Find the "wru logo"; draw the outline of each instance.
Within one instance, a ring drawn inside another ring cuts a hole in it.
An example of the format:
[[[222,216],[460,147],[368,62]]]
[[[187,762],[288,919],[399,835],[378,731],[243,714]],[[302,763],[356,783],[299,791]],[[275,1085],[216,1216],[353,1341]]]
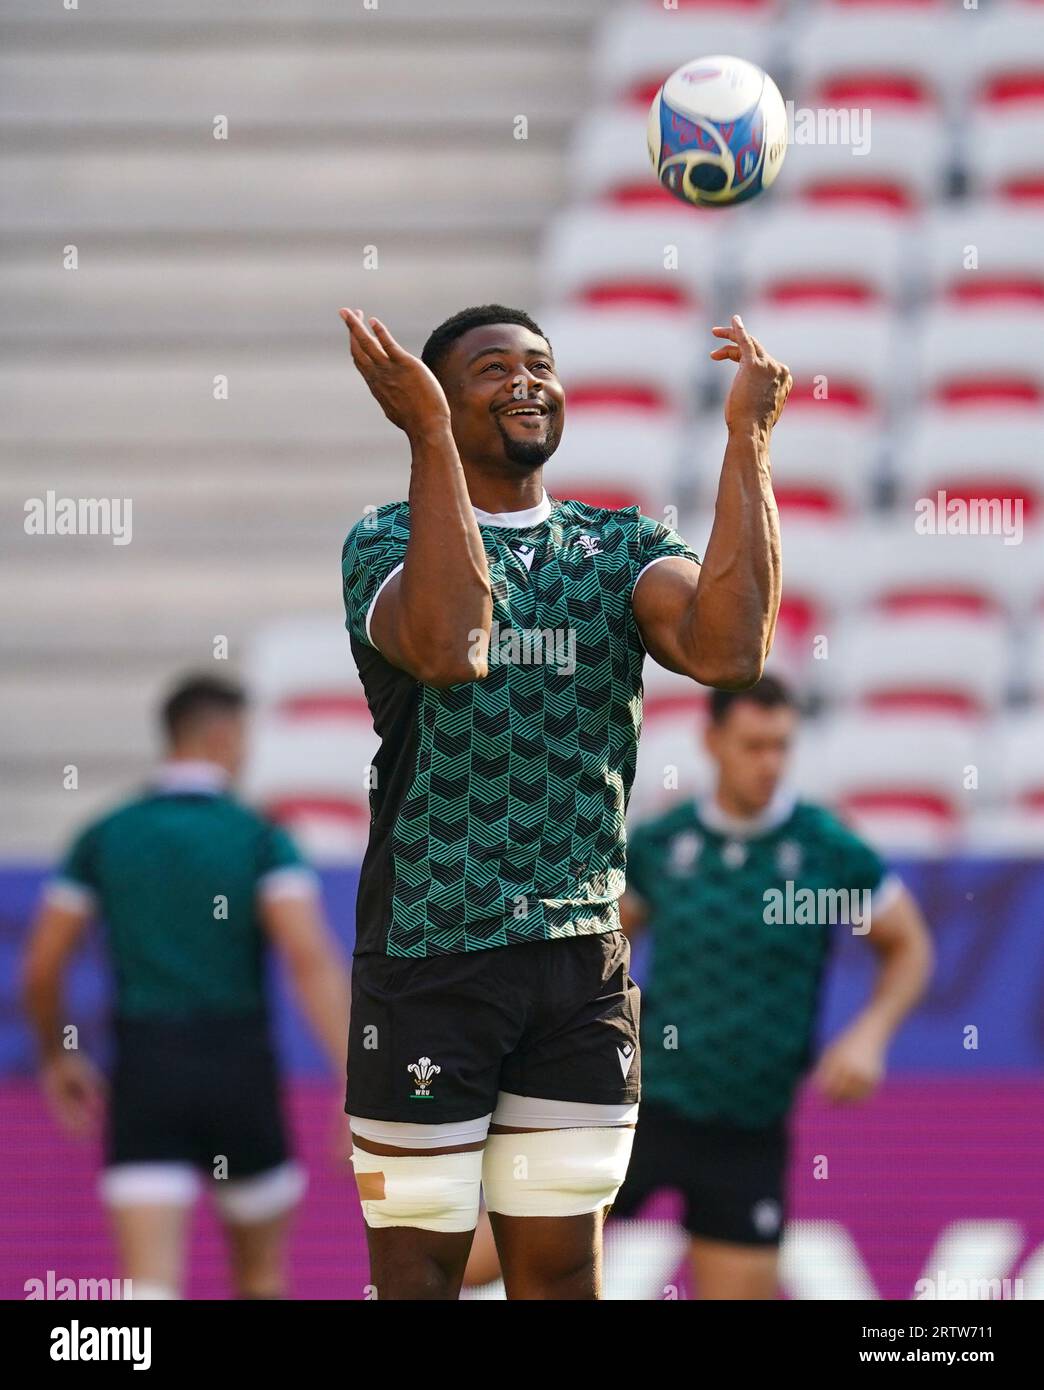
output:
[[[418,1099],[432,1098],[430,1090],[430,1086],[434,1077],[441,1072],[441,1067],[432,1063],[430,1057],[421,1057],[418,1061],[408,1065],[407,1069],[415,1078],[416,1084],[411,1098]]]

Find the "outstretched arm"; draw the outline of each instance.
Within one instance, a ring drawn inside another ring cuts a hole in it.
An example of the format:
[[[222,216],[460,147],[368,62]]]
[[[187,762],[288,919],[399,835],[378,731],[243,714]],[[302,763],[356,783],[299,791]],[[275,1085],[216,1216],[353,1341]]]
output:
[[[632,607],[647,651],[662,665],[709,686],[726,689],[746,689],[760,678],[772,643],[781,595],[781,565],[778,515],[772,491],[769,451],[770,434],[785,404],[792,380],[787,368],[768,355],[735,315],[730,328],[714,327],[714,334],[729,341],[710,355],[716,360],[730,360],[740,364],[724,406],[729,435],[717,495],[714,523],[701,566],[681,559],[667,559],[645,571],[635,590]]]
[[[492,618],[492,601],[486,556],[450,425],[450,410],[441,386],[427,366],[400,346],[377,318],[367,325],[360,310],[341,309],[341,316],[349,330],[352,359],[390,421],[406,432],[411,443],[410,534],[402,570],[381,590],[369,626],[375,646],[387,660],[426,684],[443,687],[484,677],[487,672],[486,654]]]

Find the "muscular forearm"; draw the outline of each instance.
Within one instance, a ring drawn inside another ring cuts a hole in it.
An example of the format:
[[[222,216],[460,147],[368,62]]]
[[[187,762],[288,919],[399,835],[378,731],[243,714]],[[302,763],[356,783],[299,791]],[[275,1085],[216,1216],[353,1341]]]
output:
[[[455,683],[485,675],[485,654],[492,618],[492,601],[486,555],[448,422],[411,437],[410,534],[401,579],[401,643],[413,670],[430,683]]]
[[[781,595],[781,552],[778,514],[771,487],[768,431],[754,429],[730,433],[720,480],[713,524],[690,613],[691,650],[698,655],[701,681],[721,688],[746,688],[760,677],[772,643]]]

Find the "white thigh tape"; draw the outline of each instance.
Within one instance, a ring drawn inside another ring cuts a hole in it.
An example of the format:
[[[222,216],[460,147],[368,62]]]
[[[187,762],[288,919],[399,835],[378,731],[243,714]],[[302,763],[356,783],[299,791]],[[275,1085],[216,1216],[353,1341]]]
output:
[[[411,1227],[431,1231],[460,1232],[473,1230],[477,1226],[482,1169],[482,1150],[437,1155],[379,1155],[362,1150],[357,1145],[352,1156],[364,1218],[369,1227]]]
[[[568,1216],[592,1213],[613,1202],[625,1178],[635,1130],[618,1126],[490,1135],[486,1143],[482,1173],[484,1195],[488,1211],[510,1216]]]

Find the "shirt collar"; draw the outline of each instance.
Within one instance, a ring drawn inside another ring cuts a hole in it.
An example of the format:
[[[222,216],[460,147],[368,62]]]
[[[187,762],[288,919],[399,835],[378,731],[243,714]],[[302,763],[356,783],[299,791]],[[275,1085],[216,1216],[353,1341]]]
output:
[[[185,760],[175,759],[162,762],[154,773],[152,784],[155,790],[175,794],[221,794],[227,787],[230,779],[226,770],[219,765],[205,760]]]
[[[543,490],[541,500],[536,506],[516,512],[490,513],[476,507],[473,508],[477,523],[481,526],[521,529],[542,523],[551,515],[552,506],[545,489]]]
[[[739,817],[730,815],[722,809],[715,797],[710,796],[698,803],[698,812],[701,820],[707,828],[729,837],[741,839],[752,838],[777,828],[786,822],[793,812],[797,801],[797,794],[788,786],[779,786],[765,809],[753,817]]]

